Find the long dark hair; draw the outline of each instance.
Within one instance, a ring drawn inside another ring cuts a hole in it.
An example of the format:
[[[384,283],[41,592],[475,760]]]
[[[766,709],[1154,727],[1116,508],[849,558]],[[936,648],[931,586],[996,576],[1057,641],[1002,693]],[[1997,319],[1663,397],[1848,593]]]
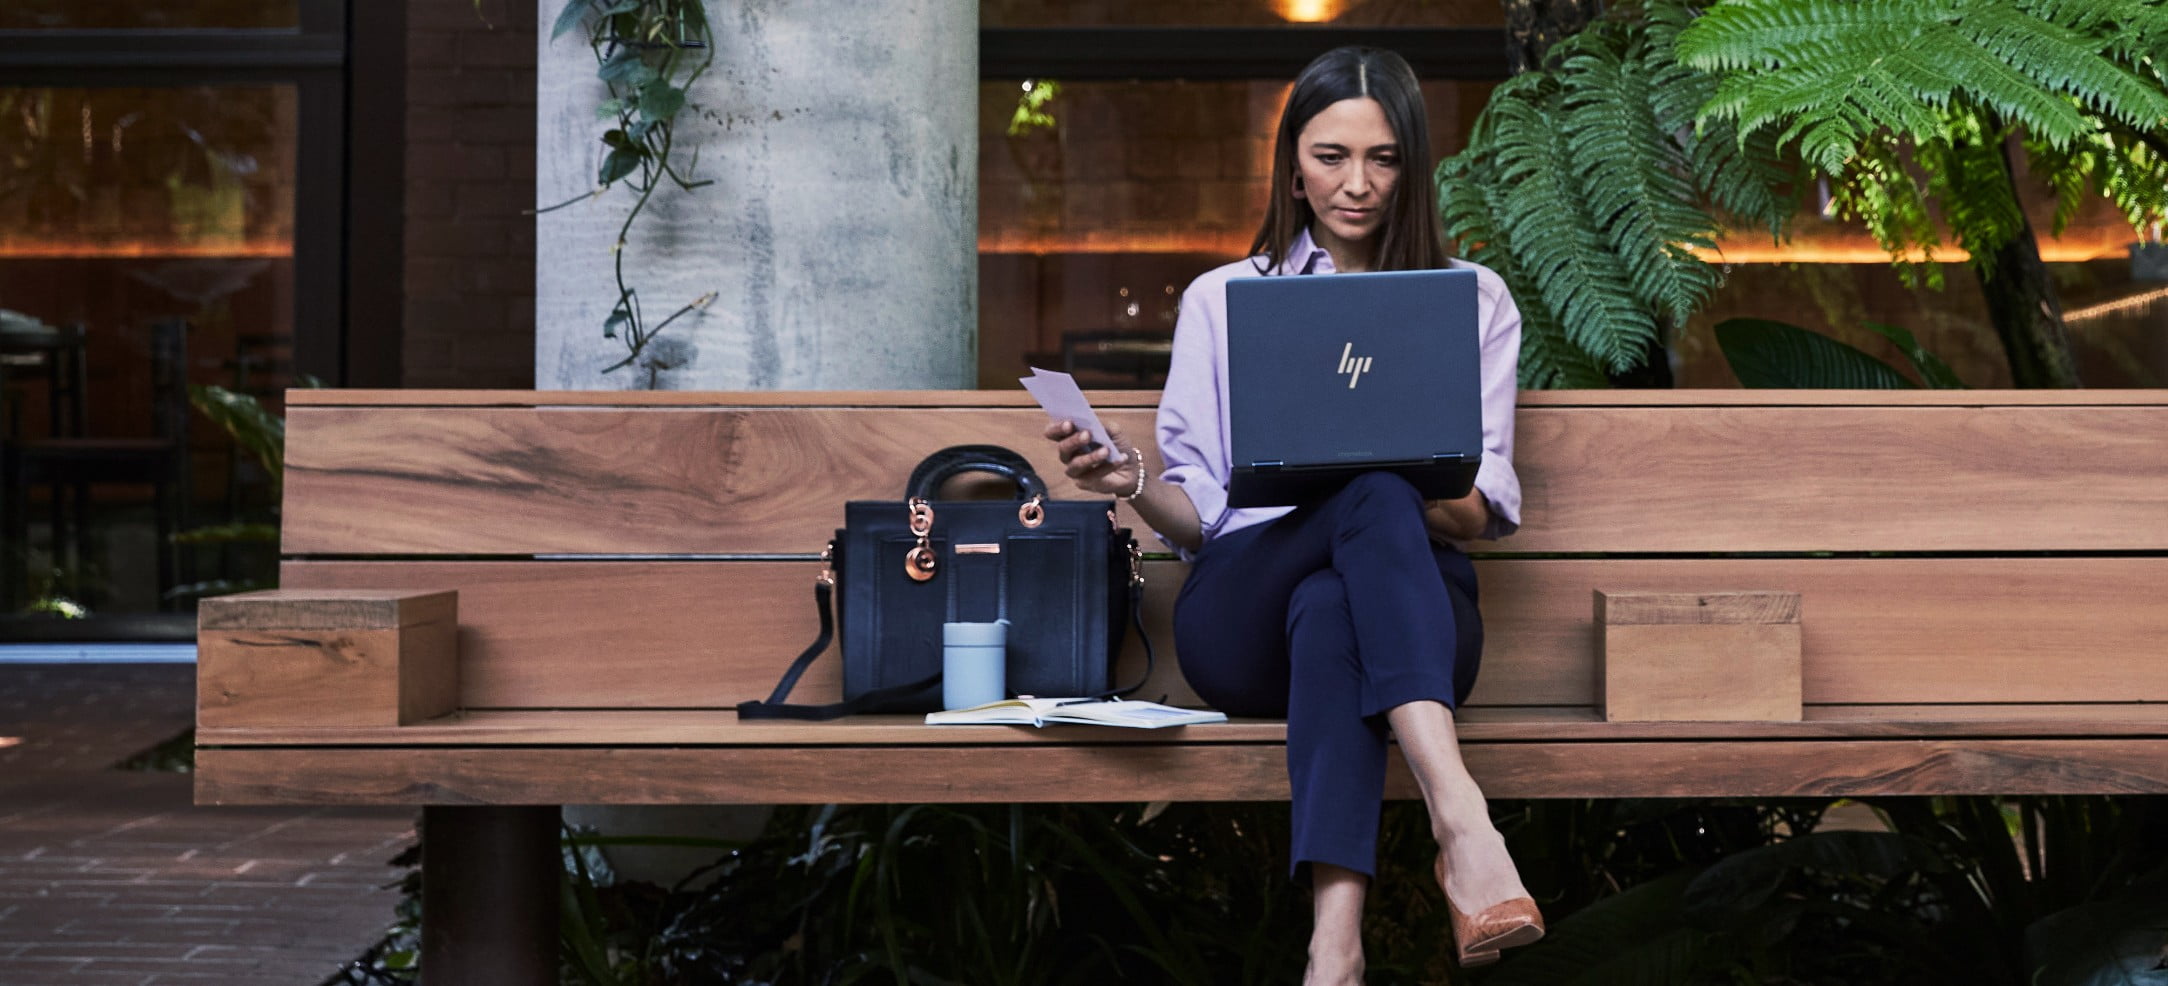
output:
[[[1385,209],[1372,264],[1374,270],[1434,269],[1445,266],[1449,258],[1440,232],[1435,190],[1429,175],[1430,147],[1425,108],[1419,85],[1411,67],[1401,56],[1389,50],[1351,46],[1330,50],[1312,61],[1296,78],[1278,127],[1274,153],[1270,197],[1265,218],[1251,246],[1249,255],[1266,257],[1266,271],[1283,265],[1298,233],[1316,219],[1310,203],[1293,195],[1298,136],[1311,119],[1328,107],[1344,99],[1369,97],[1378,103],[1400,146],[1403,172]]]

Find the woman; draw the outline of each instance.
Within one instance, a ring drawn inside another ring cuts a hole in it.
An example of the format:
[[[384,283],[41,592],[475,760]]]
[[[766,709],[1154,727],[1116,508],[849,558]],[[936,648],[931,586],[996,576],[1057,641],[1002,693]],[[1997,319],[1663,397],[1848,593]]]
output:
[[[1418,779],[1440,849],[1436,873],[1451,906],[1459,960],[1466,966],[1496,961],[1499,949],[1535,941],[1544,928],[1458,751],[1453,712],[1473,685],[1482,639],[1473,568],[1454,542],[1504,536],[1517,528],[1520,492],[1510,461],[1520,319],[1502,281],[1488,269],[1447,257],[1438,230],[1424,107],[1412,70],[1399,56],[1379,49],[1341,48],[1319,57],[1297,77],[1277,132],[1271,201],[1251,257],[1200,276],[1184,294],[1169,377],[1156,420],[1162,471],[1132,453],[1119,466],[1067,421],[1048,427],[1070,477],[1085,490],[1129,499],[1141,517],[1193,564],[1173,614],[1181,667],[1199,697],[1233,716],[1286,717],[1293,810],[1293,874],[1313,885],[1314,924],[1305,983],[1361,982],[1360,910],[1372,875],[1389,727]],[[1425,502],[1408,482],[1386,473],[1363,474],[1325,502],[1299,509],[1227,509],[1226,282],[1239,277],[1447,267],[1474,269],[1479,279],[1485,450],[1473,492],[1459,499]]]

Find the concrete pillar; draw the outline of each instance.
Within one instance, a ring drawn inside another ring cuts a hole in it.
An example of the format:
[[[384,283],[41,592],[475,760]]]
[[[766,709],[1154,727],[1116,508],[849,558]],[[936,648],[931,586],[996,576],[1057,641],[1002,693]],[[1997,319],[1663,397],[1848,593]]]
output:
[[[715,303],[663,330],[638,365],[603,374],[626,350],[600,330],[616,298],[609,247],[633,199],[629,189],[537,217],[536,386],[541,389],[818,389],[969,388],[975,385],[976,318],[977,0],[708,0],[716,40],[715,63],[694,87],[679,121],[679,145],[700,149],[696,175],[716,183],[693,192],[661,191],[630,235],[627,276],[652,321],[713,290]],[[538,0],[543,31],[538,71],[537,198],[547,204],[592,188],[604,150],[594,108],[604,98],[585,39],[570,31],[552,45],[546,34],[564,0]]]

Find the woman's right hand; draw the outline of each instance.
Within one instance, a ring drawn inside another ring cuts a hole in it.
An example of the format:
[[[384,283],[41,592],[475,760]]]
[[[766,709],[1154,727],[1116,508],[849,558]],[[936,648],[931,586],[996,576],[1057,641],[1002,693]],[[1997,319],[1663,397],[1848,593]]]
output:
[[[1096,446],[1092,435],[1076,428],[1072,421],[1052,421],[1045,431],[1045,437],[1055,443],[1066,474],[1080,489],[1101,495],[1130,494],[1137,486],[1138,453],[1123,440],[1120,429],[1112,423],[1105,424],[1109,436],[1115,444],[1125,449],[1125,460],[1119,465],[1108,465],[1109,449]]]

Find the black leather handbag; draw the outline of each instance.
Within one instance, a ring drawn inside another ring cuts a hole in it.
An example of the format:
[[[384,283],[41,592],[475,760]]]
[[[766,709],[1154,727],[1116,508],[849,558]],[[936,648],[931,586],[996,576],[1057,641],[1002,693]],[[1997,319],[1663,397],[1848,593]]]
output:
[[[740,718],[830,719],[858,712],[927,712],[941,708],[942,623],[1007,621],[1006,692],[1044,696],[1113,696],[1135,690],[1114,688],[1113,663],[1129,624],[1142,636],[1140,548],[1128,529],[1118,527],[1112,500],[1050,500],[1044,482],[1022,456],[1001,446],[969,445],[941,449],[923,460],[908,479],[904,501],[852,501],[824,557],[830,563],[814,586],[821,619],[821,637],[791,665],[768,700],[740,704]],[[784,701],[805,669],[827,648],[841,620],[844,702],[827,705],[788,705]],[[1015,483],[1014,501],[941,501],[932,499],[945,481],[966,471],[994,473]]]

